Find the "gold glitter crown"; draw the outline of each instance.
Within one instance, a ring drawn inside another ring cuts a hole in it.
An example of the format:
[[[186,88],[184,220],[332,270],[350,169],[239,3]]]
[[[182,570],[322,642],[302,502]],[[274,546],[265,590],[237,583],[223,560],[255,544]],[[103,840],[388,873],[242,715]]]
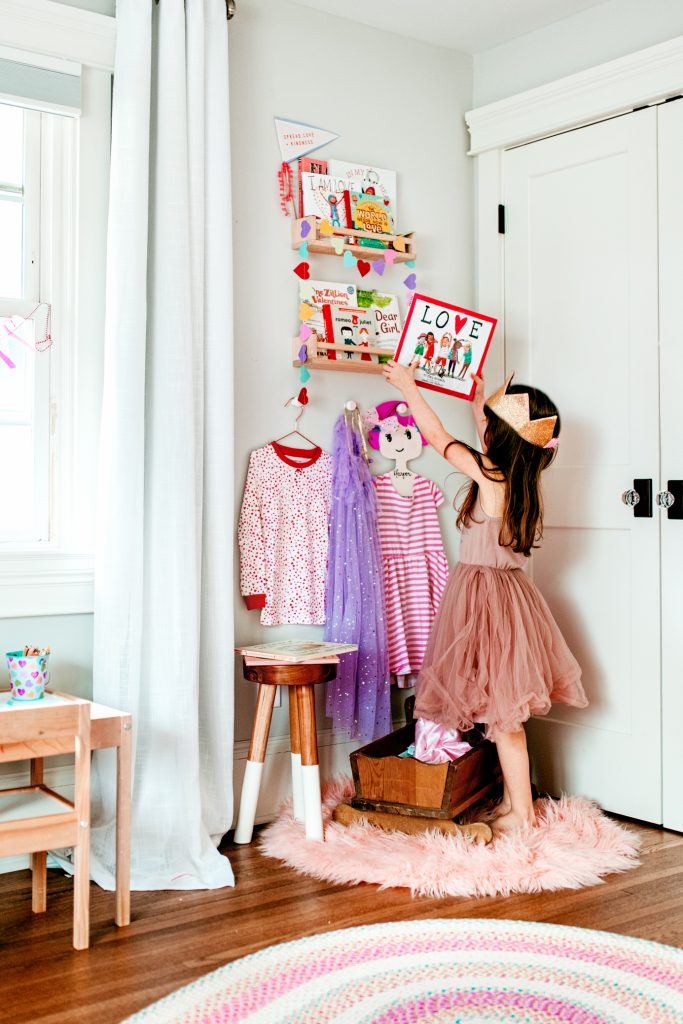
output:
[[[512,380],[512,373],[503,385],[486,400],[485,404],[501,419],[505,422],[526,441],[539,447],[554,447],[557,441],[553,436],[557,420],[556,415],[534,420],[530,420],[529,395],[525,393],[508,394],[507,390]]]

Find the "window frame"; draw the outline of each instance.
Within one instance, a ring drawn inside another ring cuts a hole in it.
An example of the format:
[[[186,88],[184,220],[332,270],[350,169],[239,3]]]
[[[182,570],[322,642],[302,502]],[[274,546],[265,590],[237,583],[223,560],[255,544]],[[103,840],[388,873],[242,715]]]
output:
[[[51,242],[46,259],[45,221],[41,229],[40,299],[53,302],[53,348],[35,358],[49,359],[50,397],[51,520],[49,540],[35,543],[4,543],[0,545],[0,618],[93,612],[95,480],[102,381],[106,240],[111,122],[111,76],[114,61],[115,18],[53,4],[46,0],[0,0],[0,43],[26,52],[28,64],[37,53],[79,62],[82,66],[82,109],[80,118],[59,118],[71,124],[73,139],[51,139],[54,176],[51,188],[43,189],[43,202],[47,202],[46,191],[58,192],[57,178],[71,178],[67,196],[61,191],[61,225]],[[45,128],[40,131],[45,146]]]

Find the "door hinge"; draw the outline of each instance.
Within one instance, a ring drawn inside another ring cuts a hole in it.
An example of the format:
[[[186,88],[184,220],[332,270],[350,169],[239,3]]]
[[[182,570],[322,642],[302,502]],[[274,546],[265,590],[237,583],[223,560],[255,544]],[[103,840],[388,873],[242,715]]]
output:
[[[505,206],[502,204],[498,204],[498,234],[505,234]]]

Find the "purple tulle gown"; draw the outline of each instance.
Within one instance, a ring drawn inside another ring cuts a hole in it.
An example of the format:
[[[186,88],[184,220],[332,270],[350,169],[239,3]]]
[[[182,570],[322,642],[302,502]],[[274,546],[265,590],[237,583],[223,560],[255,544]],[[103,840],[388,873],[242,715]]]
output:
[[[327,641],[358,644],[358,653],[342,654],[336,680],[327,685],[327,714],[332,718],[334,731],[366,741],[391,732],[390,692],[387,635],[382,582],[382,568],[377,527],[377,507],[372,475],[362,453],[361,438],[341,415],[335,423],[333,445],[333,466],[329,553],[326,595],[326,625],[324,637]]]

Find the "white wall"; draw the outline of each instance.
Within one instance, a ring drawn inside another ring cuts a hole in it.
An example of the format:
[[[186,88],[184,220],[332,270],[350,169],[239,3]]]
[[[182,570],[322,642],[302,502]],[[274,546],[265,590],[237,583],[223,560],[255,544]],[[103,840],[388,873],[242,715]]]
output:
[[[478,53],[474,59],[473,106],[480,106],[637,51],[683,34],[683,4],[678,0],[656,0],[648,3],[643,0],[609,0],[604,3],[497,47]]]
[[[291,363],[292,339],[298,329],[298,280],[291,271],[299,257],[290,246],[290,221],[280,213],[276,175],[280,160],[273,122],[275,115],[316,124],[340,135],[319,155],[366,161],[398,170],[400,229],[417,231],[419,290],[466,305],[474,298],[472,173],[462,112],[471,105],[471,61],[467,56],[366,27],[285,1],[241,0],[230,33],[237,362],[236,513],[240,505],[249,451],[290,431],[294,417],[282,406],[301,386]],[[333,424],[347,399],[356,399],[364,409],[397,395],[380,376],[313,371],[302,431],[329,450]],[[236,641],[259,642],[295,635],[322,636],[321,627],[260,627],[258,613],[245,611],[236,581]],[[238,679],[236,690],[236,739],[245,739],[250,731],[255,687]],[[467,403],[437,397],[434,404],[452,432],[471,436]],[[360,280],[356,272],[343,268],[341,258],[311,255],[313,275],[331,280]],[[451,499],[460,483],[453,477],[445,484],[446,464],[430,450],[413,467],[443,485]],[[381,278],[383,288],[403,296],[405,269],[394,267]],[[443,507],[442,523],[451,560],[457,545],[452,508]],[[288,730],[286,707],[276,711],[272,732],[275,736]],[[375,470],[388,469],[378,455]]]
[[[110,16],[115,16],[115,0],[56,0],[59,2],[71,6]]]

